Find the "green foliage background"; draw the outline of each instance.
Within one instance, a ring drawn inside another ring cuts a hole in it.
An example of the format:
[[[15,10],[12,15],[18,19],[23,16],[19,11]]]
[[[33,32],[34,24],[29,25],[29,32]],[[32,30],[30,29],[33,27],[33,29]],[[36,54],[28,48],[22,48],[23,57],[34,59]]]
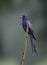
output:
[[[20,16],[24,14],[25,15],[29,16],[31,23],[32,23],[36,38],[37,38],[36,45],[38,52],[39,55],[37,56],[35,56],[35,53],[33,56],[31,46],[30,39],[28,39],[27,50],[25,61],[25,64],[23,65],[47,65],[47,0],[0,0],[0,65],[19,65],[20,63],[21,56],[23,51],[23,47],[25,38],[25,32],[23,31],[22,24],[21,26],[22,21],[20,17]]]

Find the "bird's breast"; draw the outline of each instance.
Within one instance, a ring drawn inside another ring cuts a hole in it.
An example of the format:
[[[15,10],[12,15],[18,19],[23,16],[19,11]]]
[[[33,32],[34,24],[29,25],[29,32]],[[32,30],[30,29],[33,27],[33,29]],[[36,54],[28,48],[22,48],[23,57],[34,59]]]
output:
[[[22,25],[25,32],[26,32],[27,25],[26,22],[22,22]],[[30,28],[28,28],[29,32],[28,30],[28,34],[31,34],[32,32]]]
[[[22,25],[25,32],[26,32],[26,26],[27,28],[26,22],[22,22]]]

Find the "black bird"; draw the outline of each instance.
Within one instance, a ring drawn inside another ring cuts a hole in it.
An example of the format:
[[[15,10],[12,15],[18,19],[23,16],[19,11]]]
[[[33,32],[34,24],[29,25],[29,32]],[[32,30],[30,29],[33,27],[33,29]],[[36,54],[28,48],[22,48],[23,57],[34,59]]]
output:
[[[33,52],[37,53],[35,54],[38,55],[35,44],[34,40],[35,42],[36,38],[34,35],[34,33],[32,25],[28,17],[24,15],[22,17],[21,15],[22,21],[22,25],[25,32],[26,32],[27,25],[28,23],[28,35],[29,35],[31,40],[32,52]]]

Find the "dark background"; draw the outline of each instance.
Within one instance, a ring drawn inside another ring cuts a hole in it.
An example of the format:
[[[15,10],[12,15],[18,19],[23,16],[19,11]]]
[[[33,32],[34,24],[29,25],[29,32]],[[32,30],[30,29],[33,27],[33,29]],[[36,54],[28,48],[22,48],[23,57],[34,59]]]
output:
[[[37,39],[36,44],[39,55],[37,56],[33,55],[32,52],[31,48],[30,39],[28,38],[27,50],[26,55],[25,61],[25,65],[47,65],[47,0],[0,0],[0,65],[19,65],[20,63],[21,56],[23,51],[23,47],[25,38],[25,32],[23,31],[22,24],[21,26],[22,21],[20,17],[22,14],[23,16],[23,14],[28,16],[29,17],[34,29],[35,34]]]

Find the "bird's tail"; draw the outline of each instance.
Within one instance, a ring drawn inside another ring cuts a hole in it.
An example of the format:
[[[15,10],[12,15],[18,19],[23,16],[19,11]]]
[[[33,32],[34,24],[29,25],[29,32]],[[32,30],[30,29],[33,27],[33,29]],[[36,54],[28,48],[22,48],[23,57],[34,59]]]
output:
[[[34,39],[35,41],[36,39],[35,35],[34,37],[34,32],[31,32],[32,36]]]
[[[31,42],[32,52],[36,52],[35,53],[38,57],[38,52],[37,52],[36,48],[33,37],[32,36],[31,34],[30,36]]]

